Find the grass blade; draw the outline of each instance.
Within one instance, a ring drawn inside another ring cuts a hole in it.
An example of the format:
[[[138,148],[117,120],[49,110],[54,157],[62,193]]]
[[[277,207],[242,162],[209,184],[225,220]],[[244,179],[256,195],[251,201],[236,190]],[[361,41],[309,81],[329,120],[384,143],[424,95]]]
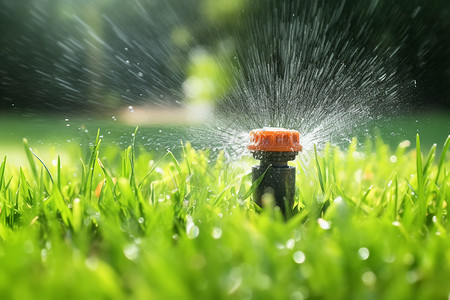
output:
[[[444,145],[440,158],[438,166],[438,169],[435,181],[436,185],[437,185],[440,174],[443,168],[446,156],[446,154],[449,148],[450,144],[450,136],[448,136],[444,144]],[[445,178],[445,173],[444,176]]]
[[[423,167],[423,175],[426,176],[427,176],[429,170],[430,170],[433,163],[435,157],[436,147],[438,145],[434,144],[433,144],[432,148],[431,148],[427,157],[425,160],[425,163]]]
[[[45,169],[47,172],[52,183],[54,182],[53,179],[53,178],[49,170],[45,164],[37,155],[31,148],[28,148],[31,153],[36,157]]]
[[[171,151],[168,151],[169,156],[170,156],[173,163],[174,163],[177,170],[180,175],[182,174],[181,168],[179,163],[177,159],[175,157]]]
[[[373,185],[371,185],[364,193],[358,205],[359,208],[363,203],[364,203],[370,192],[373,188]]]
[[[31,169],[35,179],[37,180],[38,176],[38,172],[33,158],[33,154],[35,157],[36,155],[29,146],[28,142],[26,138],[24,138],[23,141],[25,152]]]
[[[163,162],[165,158],[169,155],[170,151],[166,153],[152,168],[144,177],[138,185],[138,188],[141,188],[146,179],[150,176],[157,167]]]
[[[5,154],[5,156],[0,166],[0,191],[2,190],[2,186],[4,186],[4,178],[6,163],[7,156]]]
[[[418,185],[417,192],[417,197],[419,205],[419,215],[421,220],[424,220],[426,213],[426,205],[424,193],[424,179],[422,156],[420,144],[420,138],[418,133],[416,136],[416,158],[417,180]]]
[[[398,211],[398,174],[395,174],[394,180],[395,184],[395,188],[394,203],[393,211],[394,215],[394,219],[397,219]]]
[[[61,162],[60,157],[58,154],[57,169],[57,176],[58,188],[60,192],[62,191],[61,186]]]
[[[96,162],[98,157],[98,150],[100,146],[101,140],[99,137],[100,135],[100,130],[98,130],[97,134],[96,141],[93,148],[92,147],[91,155],[89,160],[88,169],[85,174],[86,175],[84,183],[84,187],[83,189],[85,193],[85,194],[89,199],[90,201],[93,187],[93,180],[95,169]]]
[[[271,169],[271,165],[269,165],[264,172],[258,179],[253,182],[249,190],[244,194],[243,199],[244,200],[246,200],[260,184],[270,167]]]
[[[136,186],[135,177],[135,147],[136,137],[138,129],[138,127],[136,127],[134,132],[132,135],[132,139],[131,152],[129,157],[131,170],[130,180],[130,184],[134,186]]]
[[[316,164],[318,171],[319,182],[322,192],[325,193],[325,190],[323,177],[320,165],[318,158],[317,150],[316,145],[315,143],[314,145],[314,151]]]

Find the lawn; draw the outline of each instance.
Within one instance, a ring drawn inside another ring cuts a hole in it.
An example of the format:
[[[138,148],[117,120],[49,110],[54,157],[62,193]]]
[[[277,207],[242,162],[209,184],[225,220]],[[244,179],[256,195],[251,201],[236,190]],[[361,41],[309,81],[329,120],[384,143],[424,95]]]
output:
[[[446,299],[450,297],[450,245],[447,206],[450,193],[448,151],[450,139],[442,140],[438,153],[435,147],[421,149],[418,136],[416,149],[407,140],[392,148],[380,139],[363,141],[364,147],[360,148],[355,138],[345,151],[330,145],[317,154],[305,153],[293,164],[297,166],[296,198],[298,214],[285,222],[277,208],[269,204],[261,210],[252,201],[250,168],[255,161],[248,157],[229,163],[220,154],[212,160],[210,151],[196,151],[187,143],[179,155],[156,156],[135,141],[141,137],[137,134],[126,147],[119,145],[103,145],[101,139],[92,137],[91,144],[73,146],[60,157],[41,158],[42,151],[36,153],[42,161],[29,150],[33,143],[26,145],[20,166],[4,157],[0,165],[0,291],[3,299],[388,299]],[[82,151],[83,147],[89,147],[89,152]]]

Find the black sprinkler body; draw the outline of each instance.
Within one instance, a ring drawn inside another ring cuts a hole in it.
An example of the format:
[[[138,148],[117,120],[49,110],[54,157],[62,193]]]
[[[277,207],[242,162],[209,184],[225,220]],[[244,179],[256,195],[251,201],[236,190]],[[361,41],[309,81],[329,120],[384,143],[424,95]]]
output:
[[[279,207],[286,219],[294,215],[297,209],[294,209],[295,195],[295,178],[296,168],[288,165],[288,161],[294,160],[299,151],[303,148],[299,143],[299,132],[294,130],[289,130],[278,128],[265,128],[251,131],[250,136],[251,143],[247,147],[252,153],[255,159],[260,160],[260,164],[252,167],[252,181],[254,182],[263,176],[261,181],[257,187],[253,190],[253,198],[256,204],[263,208],[265,203],[264,198],[266,197],[274,199],[275,205]]]

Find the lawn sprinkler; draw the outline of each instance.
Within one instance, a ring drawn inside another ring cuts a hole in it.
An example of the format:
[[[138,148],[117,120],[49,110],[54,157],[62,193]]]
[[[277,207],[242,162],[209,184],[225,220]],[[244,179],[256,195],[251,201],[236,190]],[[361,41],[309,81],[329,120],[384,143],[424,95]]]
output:
[[[253,199],[261,208],[265,203],[264,198],[273,199],[286,218],[290,217],[295,213],[294,209],[295,187],[295,172],[296,168],[288,165],[288,161],[293,161],[298,153],[302,148],[299,142],[299,132],[295,130],[289,130],[281,128],[269,128],[257,129],[250,131],[250,143],[247,147],[252,153],[254,158],[260,160],[260,164],[252,166],[252,180],[254,183],[260,179],[259,185],[253,190]]]

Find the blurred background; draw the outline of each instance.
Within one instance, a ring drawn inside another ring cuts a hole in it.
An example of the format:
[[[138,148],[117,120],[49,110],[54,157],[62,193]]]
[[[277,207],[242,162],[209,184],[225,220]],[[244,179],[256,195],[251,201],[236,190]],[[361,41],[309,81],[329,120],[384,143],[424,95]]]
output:
[[[249,41],[257,42],[262,28],[254,28],[255,19],[267,24],[283,22],[285,15],[296,16],[308,11],[306,18],[329,20],[322,25],[330,32],[338,35],[344,32],[348,42],[365,51],[361,60],[367,59],[376,49],[377,55],[396,56],[395,65],[389,66],[399,75],[398,88],[402,93],[398,98],[395,125],[386,118],[386,128],[379,124],[383,134],[394,143],[413,136],[419,129],[423,131],[425,140],[442,143],[450,131],[450,0],[423,1],[411,0],[389,1],[385,0],[359,1],[306,1],[294,11],[285,9],[290,0],[128,0],[0,0],[0,138],[1,154],[7,153],[8,146],[20,144],[23,136],[38,144],[63,144],[92,138],[98,128],[116,144],[127,143],[130,138],[127,132],[136,125],[151,127],[143,136],[143,144],[154,150],[167,147],[165,141],[173,137],[176,141],[182,134],[172,128],[203,121],[202,115],[208,115],[208,107],[216,107],[232,90],[235,77],[249,77],[242,61],[253,59]],[[268,47],[266,54],[262,48],[258,50],[271,61],[277,61]],[[336,10],[340,12],[338,21],[334,19]]]

